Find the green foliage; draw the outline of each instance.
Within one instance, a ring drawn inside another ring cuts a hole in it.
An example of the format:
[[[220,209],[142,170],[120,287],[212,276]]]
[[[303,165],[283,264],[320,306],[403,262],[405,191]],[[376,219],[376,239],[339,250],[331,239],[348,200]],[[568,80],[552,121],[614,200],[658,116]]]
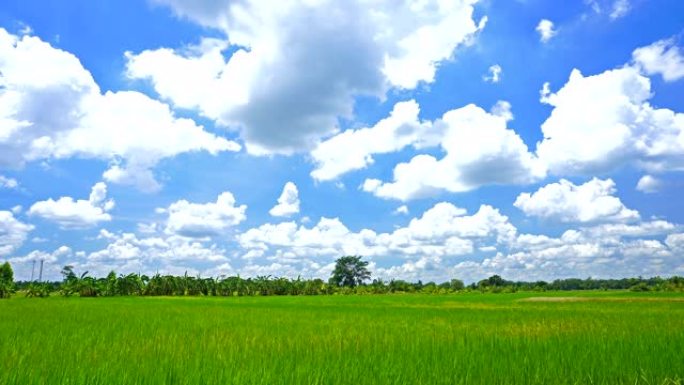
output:
[[[83,297],[142,296],[258,296],[356,294],[362,295],[404,293],[417,293],[439,295],[451,293],[476,291],[494,293],[514,293],[520,291],[594,290],[629,289],[636,291],[659,291],[684,292],[684,278],[675,276],[666,279],[658,277],[650,278],[629,278],[617,280],[575,279],[557,280],[551,283],[542,281],[532,282],[512,282],[495,275],[466,287],[462,280],[454,279],[443,283],[395,280],[385,281],[377,278],[370,283],[363,282],[371,277],[366,268],[368,263],[357,257],[341,257],[330,281],[326,282],[320,279],[310,279],[263,276],[244,278],[237,276],[214,278],[193,277],[186,274],[182,276],[156,275],[150,277],[133,273],[119,276],[113,271],[103,278],[90,277],[87,271],[78,276],[70,265],[62,268],[63,282],[45,282],[39,285],[29,282],[19,282],[15,285],[29,297],[43,297],[56,290],[65,297],[77,295]],[[0,294],[8,298],[14,290],[15,284],[0,286]]]
[[[362,284],[371,277],[371,272],[367,269],[368,261],[362,261],[360,256],[344,256],[336,260],[335,267],[330,278],[330,283],[337,286],[348,287],[355,287]]]
[[[0,281],[7,282],[14,282],[14,279],[13,270],[9,262],[5,262],[4,264],[0,265]]]
[[[448,288],[455,291],[463,290],[465,286],[464,285],[463,281],[458,279],[453,279],[449,282],[449,286]]]
[[[27,297],[35,297],[42,298],[49,297],[50,293],[52,289],[51,285],[44,283],[32,283],[26,288],[25,295]]]
[[[630,288],[630,291],[637,292],[643,292],[650,291],[650,289],[646,283],[644,282],[639,282],[639,283],[635,285]]]
[[[483,292],[502,293],[521,291],[565,291],[588,290],[625,290],[630,289],[644,291],[659,291],[684,292],[684,278],[676,276],[665,278],[658,277],[646,278],[598,279],[589,278],[585,279],[574,278],[562,279],[556,280],[552,282],[539,281],[533,282],[515,281],[508,281],[497,275],[488,278],[469,285],[469,289]]]
[[[0,298],[9,298],[14,291],[14,277],[12,268],[9,262],[4,262],[0,267]]]
[[[552,384],[556,385],[593,384],[681,385],[684,378],[684,322],[683,294],[664,292],[594,291],[555,293],[519,293],[503,295],[460,294],[447,296],[431,295],[370,295],[301,297],[287,296],[220,298],[198,297],[114,297],[92,300],[54,296],[41,300],[18,298],[0,303],[0,385],[66,384],[77,385],[94,384],[330,384],[471,384]],[[583,301],[566,301],[580,295]],[[427,282],[419,290],[434,287]],[[363,290],[370,290],[374,284],[367,284]]]

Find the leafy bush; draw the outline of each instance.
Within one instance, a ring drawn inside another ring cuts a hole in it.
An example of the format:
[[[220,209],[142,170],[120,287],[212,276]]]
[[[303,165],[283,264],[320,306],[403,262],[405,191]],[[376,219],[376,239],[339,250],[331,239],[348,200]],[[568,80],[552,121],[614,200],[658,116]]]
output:
[[[630,286],[630,291],[637,292],[646,292],[651,290],[645,282],[641,282],[637,284],[631,287]]]
[[[26,297],[35,297],[42,298],[49,297],[51,290],[51,285],[43,283],[31,283],[26,289]]]
[[[14,291],[15,287],[14,282],[14,277],[12,268],[8,261],[4,263],[5,264],[0,265],[0,298],[9,298]]]

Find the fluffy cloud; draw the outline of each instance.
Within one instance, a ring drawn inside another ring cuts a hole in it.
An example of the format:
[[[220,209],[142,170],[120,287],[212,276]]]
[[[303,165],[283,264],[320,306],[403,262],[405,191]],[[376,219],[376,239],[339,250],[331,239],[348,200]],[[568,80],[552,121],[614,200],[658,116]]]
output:
[[[362,186],[363,190],[370,192],[380,197],[398,199],[404,201],[434,195],[442,191],[453,192],[468,191],[486,184],[520,184],[531,183],[544,177],[546,173],[544,165],[532,154],[519,136],[512,130],[507,128],[507,123],[512,117],[509,104],[500,101],[492,114],[472,104],[446,113],[438,120],[433,123],[434,130],[440,134],[434,136],[445,154],[443,158],[438,159],[431,155],[421,154],[414,157],[408,162],[398,164],[394,170],[394,181],[385,183],[376,179],[367,179]]]
[[[211,268],[204,270],[203,275],[220,276],[240,275],[242,277],[271,276],[297,278],[295,277],[317,278],[322,278],[329,277],[334,267],[334,263],[323,264],[313,261],[302,259],[297,260],[282,260],[279,262],[267,262],[262,264],[252,263],[248,263],[238,268],[235,268],[227,262]]]
[[[671,234],[667,236],[665,243],[671,248],[677,252],[680,253],[684,252],[684,233],[677,233],[675,234]]]
[[[266,273],[275,275],[298,276],[298,269],[314,276],[326,277],[329,271],[324,269],[338,256],[348,254],[363,255],[371,261],[374,277],[445,281],[453,277],[473,281],[498,273],[509,279],[523,279],[527,280],[593,276],[598,277],[612,277],[665,275],[684,270],[680,257],[684,242],[684,238],[676,234],[680,227],[661,220],[632,223],[606,223],[576,228],[570,228],[557,238],[541,234],[519,234],[513,224],[494,207],[483,205],[475,214],[467,215],[466,211],[449,203],[442,202],[435,205],[405,226],[388,233],[379,233],[366,229],[355,232],[350,230],[338,219],[322,218],[317,225],[308,227],[289,222],[262,225],[238,235],[238,241],[245,253],[243,257],[249,264],[229,271],[243,273],[244,269],[252,274]]]
[[[406,205],[402,205],[393,211],[393,214],[398,215],[407,215],[409,214],[409,210],[407,206]]]
[[[94,226],[102,222],[110,221],[112,216],[108,213],[114,206],[114,202],[112,199],[106,200],[106,196],[107,188],[105,183],[99,182],[93,186],[88,200],[75,200],[71,197],[62,197],[57,200],[50,199],[34,203],[29,209],[28,214],[33,216],[37,216],[50,221],[55,222],[63,229],[76,228],[85,228]]]
[[[488,70],[488,74],[484,75],[483,78],[484,81],[492,83],[498,83],[500,80],[502,72],[502,69],[500,65],[496,64],[491,66],[490,66]]]
[[[641,75],[637,69],[629,66],[585,77],[577,70],[573,70],[567,83],[557,93],[551,93],[547,83],[542,91],[542,102],[554,107],[550,116],[542,125],[543,139],[537,146],[537,155],[548,167],[551,172],[557,175],[572,175],[605,174],[627,164],[651,171],[675,170],[684,168],[684,114],[665,109],[656,109],[647,102],[652,95],[649,79]]]
[[[373,155],[394,152],[410,145],[421,147],[429,145],[435,145],[439,138],[438,133],[433,131],[431,122],[421,122],[419,118],[420,106],[413,100],[396,103],[388,118],[381,120],[372,127],[347,130],[319,144],[319,145],[310,153],[317,167],[310,173],[315,180],[332,180],[347,172],[364,168],[373,163]]]
[[[206,26],[223,30],[228,40],[205,39],[198,45],[175,50],[164,48],[128,55],[128,76],[137,79],[149,79],[157,92],[178,107],[196,109],[219,124],[239,130],[250,153],[290,153],[312,149],[321,138],[336,132],[338,119],[352,117],[355,96],[364,95],[383,97],[388,87],[412,89],[422,82],[433,82],[438,64],[451,58],[455,49],[469,43],[476,32],[485,26],[485,18],[477,24],[472,17],[475,0],[453,2],[429,1],[397,4],[393,1],[366,2],[362,1],[287,1],[276,4],[253,1],[233,2],[222,0],[206,3],[184,0],[156,0],[157,3],[168,5],[178,14]],[[227,58],[222,54],[230,49],[234,52]]]
[[[175,234],[186,237],[195,237],[199,238],[219,235],[223,233],[231,227],[236,225],[245,220],[246,205],[236,206],[236,201],[233,195],[229,192],[223,192],[218,197],[216,201],[203,204],[199,203],[192,203],[185,200],[180,200],[173,203],[166,209],[162,209],[158,211],[168,213],[168,218],[166,224],[165,232],[169,234]]]
[[[0,256],[6,256],[11,254],[17,250],[26,240],[29,232],[33,230],[34,226],[23,223],[15,218],[12,212],[8,211],[0,211]]]
[[[595,239],[610,240],[617,244],[621,238],[633,238],[658,236],[671,233],[679,227],[665,220],[654,220],[652,221],[646,221],[635,224],[615,223],[608,223],[590,227],[584,228],[580,231],[569,230],[567,233],[572,233],[575,238],[580,239]]]
[[[443,282],[453,277],[445,277],[444,262],[442,258],[434,256],[424,256],[411,259],[401,264],[387,267],[379,267],[373,270],[373,277],[381,278],[385,280],[400,279],[415,282],[419,280],[426,282],[430,281]]]
[[[484,204],[475,214],[466,215],[466,211],[449,203],[442,202],[423,213],[422,217],[412,219],[409,224],[390,233],[379,233],[366,229],[355,232],[351,231],[337,218],[323,218],[315,225],[309,228],[291,221],[275,224],[266,224],[248,230],[237,237],[242,248],[249,251],[249,258],[276,255],[281,263],[283,258],[295,260],[310,257],[332,258],[341,255],[361,255],[373,257],[405,256],[405,257],[426,255],[450,257],[472,253],[476,247],[510,243],[515,239],[516,229],[498,210]],[[253,250],[261,251],[256,254]]]
[[[18,183],[15,178],[9,178],[2,175],[0,175],[0,188],[13,189],[17,188],[19,184]]]
[[[428,240],[437,245],[442,241],[447,242],[454,237],[466,239],[480,239],[504,244],[509,242],[515,237],[517,230],[509,221],[507,217],[501,214],[499,210],[489,205],[481,205],[477,212],[471,215],[466,215],[466,211],[449,203],[441,202],[424,212],[421,217],[412,219],[407,227],[395,230],[392,234],[395,238],[404,239]]]
[[[163,237],[139,237],[132,233],[112,233],[103,229],[98,237],[107,241],[107,246],[100,250],[87,254],[87,260],[92,263],[101,262],[118,262],[135,260],[144,263],[155,261],[172,262],[187,261],[223,262],[227,260],[224,250],[213,244],[208,246],[201,242],[174,235]]]
[[[177,235],[141,237],[131,233],[112,233],[102,229],[99,238],[107,243],[103,248],[89,253],[73,252],[68,248],[61,248],[52,253],[37,252],[21,258],[24,262],[36,257],[44,258],[61,253],[56,262],[48,264],[48,271],[58,274],[56,267],[69,262],[79,271],[88,270],[93,274],[103,275],[113,269],[122,273],[133,272],[173,274],[231,275],[252,276],[260,275],[318,277],[329,277],[335,258],[345,254],[360,254],[369,259],[373,276],[385,279],[397,279],[444,281],[453,278],[475,281],[497,273],[509,279],[544,280],[569,277],[610,277],[667,275],[684,272],[681,256],[684,243],[680,227],[661,220],[631,224],[609,223],[567,230],[558,238],[540,234],[519,234],[514,226],[495,208],[485,205],[472,215],[448,202],[437,203],[406,226],[387,233],[379,233],[366,229],[356,232],[350,230],[338,219],[323,218],[315,225],[308,227],[289,222],[265,224],[237,235],[238,250],[229,252],[216,245]],[[244,263],[239,266],[239,254]]]
[[[603,180],[595,178],[579,186],[562,178],[558,183],[552,183],[545,186],[533,193],[523,193],[518,196],[514,204],[527,215],[564,222],[598,222],[602,221],[617,222],[639,220],[639,215],[637,211],[628,209],[614,194],[616,193],[615,184],[611,179]]]
[[[300,203],[299,199],[297,186],[292,182],[287,182],[285,185],[281,194],[277,201],[277,205],[272,208],[269,212],[272,216],[283,217],[287,217],[299,212],[299,207]]]
[[[191,276],[199,273],[197,267],[187,267],[187,265],[198,266],[212,266],[216,264],[227,264],[227,252],[214,244],[207,244],[191,239],[174,235],[159,237],[141,237],[131,233],[113,233],[102,229],[93,244],[104,241],[104,246],[91,252],[75,251],[67,246],[62,246],[52,252],[35,250],[23,256],[15,257],[10,259],[18,279],[30,279],[32,260],[45,260],[44,278],[52,280],[60,279],[60,268],[65,265],[72,265],[78,273],[87,271],[94,276],[104,276],[113,270],[125,274],[133,272],[151,275],[156,273],[182,275],[187,271]]]
[[[654,177],[650,175],[643,175],[639,180],[636,186],[636,190],[646,193],[654,193],[659,191],[663,184],[661,180]]]
[[[40,262],[43,261],[43,280],[51,280],[56,281],[61,279],[60,273],[61,267],[69,263],[76,255],[70,247],[63,245],[52,251],[34,250],[22,256],[18,256],[8,259],[12,265],[16,280],[23,280],[27,281],[33,277],[34,281],[40,279],[39,272]]]
[[[525,184],[541,180],[549,172],[558,176],[604,174],[626,165],[653,172],[684,169],[684,115],[667,109],[656,109],[647,102],[652,95],[649,79],[641,74],[636,67],[627,66],[585,78],[578,70],[573,70],[567,83],[555,94],[546,83],[542,91],[541,101],[554,107],[551,114],[542,125],[543,140],[537,143],[536,154],[531,154],[520,137],[505,126],[513,117],[508,102],[499,101],[489,114],[477,106],[471,105],[450,111],[434,122],[419,120],[420,107],[413,101],[397,103],[389,116],[372,127],[345,131],[321,143],[311,154],[316,166],[311,175],[318,180],[334,179],[347,172],[364,168],[373,163],[373,155],[398,151],[409,146],[419,149],[439,146],[445,155],[441,160],[430,154],[421,154],[395,167],[392,183],[370,178],[362,184],[362,189],[380,197],[407,200],[435,195],[443,191],[454,192],[468,191],[485,184]]]
[[[681,49],[675,43],[674,39],[667,39],[658,41],[648,46],[637,48],[632,55],[633,61],[640,67],[642,71],[648,75],[660,74],[666,82],[672,82],[684,78],[684,54]]]
[[[607,277],[618,278],[641,275],[646,276],[681,274],[684,270],[684,265],[681,260],[681,251],[677,249],[678,239],[677,234],[672,234],[678,227],[664,221],[650,221],[633,225],[623,224],[607,224],[568,230],[558,239],[542,235],[521,234],[509,250],[498,251],[495,256],[482,259],[458,262],[449,271],[455,276],[475,280],[494,274],[499,274],[509,279],[533,280],[537,279],[548,280],[558,278],[581,277]],[[651,237],[661,237],[667,235],[665,243]]]
[[[213,154],[223,151],[238,151],[240,145],[208,133],[189,119],[176,118],[166,105],[137,92],[101,92],[91,75],[74,55],[54,47],[36,37],[30,36],[17,37],[0,28],[0,142],[0,167],[21,167],[27,162],[43,159],[76,157],[112,160],[112,166],[104,175],[106,180],[116,183],[132,184],[143,190],[153,191],[159,188],[151,170],[160,160],[184,152],[205,150]]]
[[[608,13],[608,15],[611,20],[615,20],[620,18],[626,16],[632,8],[630,0],[584,0],[585,4],[591,7],[593,11],[597,14],[603,14],[606,10]]]
[[[539,33],[541,42],[546,43],[558,33],[554,28],[554,23],[547,19],[542,19],[538,24],[535,30]]]
[[[622,246],[603,246],[599,244],[581,244],[565,245],[548,249],[507,254],[500,253],[493,257],[478,261],[468,261],[460,262],[451,269],[456,275],[473,281],[497,274],[513,280],[548,280],[577,277],[618,278],[641,275],[646,276],[662,275],[674,267],[678,267],[670,252],[657,241],[636,242]],[[662,256],[669,257],[667,266],[661,264]]]
[[[611,9],[610,18],[614,20],[622,17],[626,15],[631,10],[631,5],[629,0],[615,0]]]
[[[37,250],[32,251],[28,254],[24,256],[11,258],[9,261],[14,264],[25,264],[29,262],[36,261],[42,261],[47,264],[51,264],[57,262],[61,258],[71,256],[74,254],[71,248],[67,246],[62,246],[51,252],[48,252]],[[34,278],[38,278],[37,276]]]

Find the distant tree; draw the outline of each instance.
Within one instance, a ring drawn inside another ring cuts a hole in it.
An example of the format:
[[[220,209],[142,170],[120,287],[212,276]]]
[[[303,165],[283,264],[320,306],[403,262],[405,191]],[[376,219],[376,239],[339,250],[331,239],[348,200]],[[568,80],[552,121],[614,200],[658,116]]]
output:
[[[4,263],[5,264],[0,265],[0,298],[9,298],[14,291],[14,277],[12,268],[8,261]]]
[[[13,283],[14,279],[13,270],[9,262],[5,262],[4,264],[0,265],[0,281]]]
[[[458,279],[452,279],[449,283],[449,288],[454,291],[463,290],[465,286],[464,285],[463,281],[462,281]]]
[[[631,291],[638,292],[645,291],[643,292],[649,291],[651,290],[648,285],[644,282],[641,282],[631,287],[630,288]]]
[[[330,278],[330,283],[333,285],[345,287],[354,287],[361,284],[366,280],[370,279],[371,275],[370,271],[367,269],[368,261],[362,261],[360,256],[345,256],[337,259],[335,267]]]
[[[491,275],[487,280],[488,285],[491,286],[498,287],[506,285],[506,281],[498,275]]]

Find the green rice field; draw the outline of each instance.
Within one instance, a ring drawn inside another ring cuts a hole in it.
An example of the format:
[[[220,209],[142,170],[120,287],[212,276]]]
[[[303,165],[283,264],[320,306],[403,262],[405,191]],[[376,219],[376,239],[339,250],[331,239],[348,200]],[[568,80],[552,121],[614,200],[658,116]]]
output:
[[[519,384],[684,384],[684,293],[593,292],[547,293],[348,296],[197,298],[141,297],[77,298],[50,297],[45,299],[16,297],[0,302],[0,384]]]

